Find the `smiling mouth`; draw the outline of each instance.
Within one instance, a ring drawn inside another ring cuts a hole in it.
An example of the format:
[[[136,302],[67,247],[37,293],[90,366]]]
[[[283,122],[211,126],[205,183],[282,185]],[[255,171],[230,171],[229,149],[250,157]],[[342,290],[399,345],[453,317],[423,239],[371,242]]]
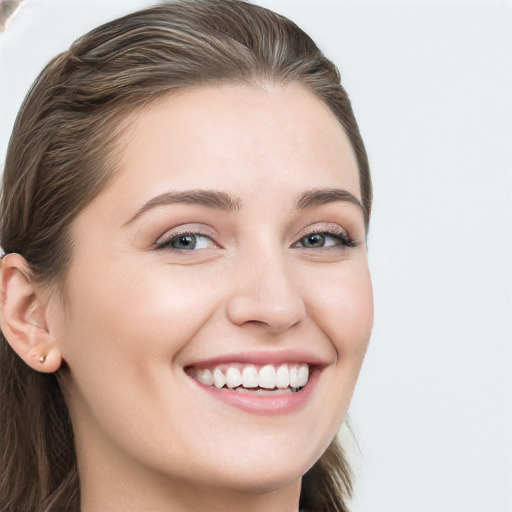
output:
[[[263,394],[281,394],[298,392],[308,383],[310,372],[309,364],[286,363],[278,365],[270,364],[258,366],[253,364],[233,363],[231,364],[219,365],[213,368],[206,368],[192,367],[185,370],[188,375],[205,385],[221,389],[228,389],[246,393]]]

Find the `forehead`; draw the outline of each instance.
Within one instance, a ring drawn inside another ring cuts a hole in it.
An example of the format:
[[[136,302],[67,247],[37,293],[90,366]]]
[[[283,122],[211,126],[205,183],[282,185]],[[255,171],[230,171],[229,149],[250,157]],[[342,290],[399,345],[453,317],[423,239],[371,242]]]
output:
[[[130,118],[118,145],[119,168],[124,180],[142,181],[150,176],[162,185],[172,175],[174,189],[189,188],[194,179],[199,187],[219,187],[219,178],[241,186],[250,178],[284,182],[310,188],[312,179],[319,181],[318,186],[338,186],[341,179],[345,188],[360,198],[360,192],[356,158],[344,129],[327,106],[303,87],[296,85],[265,85],[261,86],[245,85],[222,85],[188,90],[162,98]]]

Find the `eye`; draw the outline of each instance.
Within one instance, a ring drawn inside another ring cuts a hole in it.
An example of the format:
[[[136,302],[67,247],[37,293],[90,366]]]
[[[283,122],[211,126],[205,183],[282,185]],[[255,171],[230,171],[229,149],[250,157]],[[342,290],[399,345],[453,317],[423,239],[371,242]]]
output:
[[[211,248],[216,247],[216,245],[211,238],[205,235],[194,233],[181,233],[170,237],[160,242],[157,242],[157,248],[169,248],[180,251],[191,251]]]
[[[354,241],[349,238],[346,234],[323,232],[314,232],[302,237],[296,245],[295,247],[310,249],[317,249],[328,248],[338,246],[355,247],[356,245]]]

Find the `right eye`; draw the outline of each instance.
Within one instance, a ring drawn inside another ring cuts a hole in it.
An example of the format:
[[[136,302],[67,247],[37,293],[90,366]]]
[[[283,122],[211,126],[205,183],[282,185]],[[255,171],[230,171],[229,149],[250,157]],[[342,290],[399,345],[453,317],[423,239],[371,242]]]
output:
[[[157,243],[157,248],[160,249],[169,248],[178,251],[192,251],[216,247],[216,245],[210,237],[196,233],[181,233],[174,236],[172,236],[162,241]]]

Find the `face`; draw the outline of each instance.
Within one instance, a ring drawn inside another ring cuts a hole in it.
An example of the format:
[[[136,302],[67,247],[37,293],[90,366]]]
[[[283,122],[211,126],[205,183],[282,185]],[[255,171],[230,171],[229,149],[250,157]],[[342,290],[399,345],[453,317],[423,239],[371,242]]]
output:
[[[372,324],[372,294],[366,255],[364,224],[356,160],[344,131],[329,110],[310,93],[298,86],[246,86],[207,87],[171,96],[133,117],[120,142],[119,173],[105,190],[79,215],[72,227],[73,258],[55,325],[60,350],[70,369],[66,392],[77,437],[79,458],[84,474],[160,476],[170,482],[261,492],[296,482],[329,445],[346,412],[368,343]]]

